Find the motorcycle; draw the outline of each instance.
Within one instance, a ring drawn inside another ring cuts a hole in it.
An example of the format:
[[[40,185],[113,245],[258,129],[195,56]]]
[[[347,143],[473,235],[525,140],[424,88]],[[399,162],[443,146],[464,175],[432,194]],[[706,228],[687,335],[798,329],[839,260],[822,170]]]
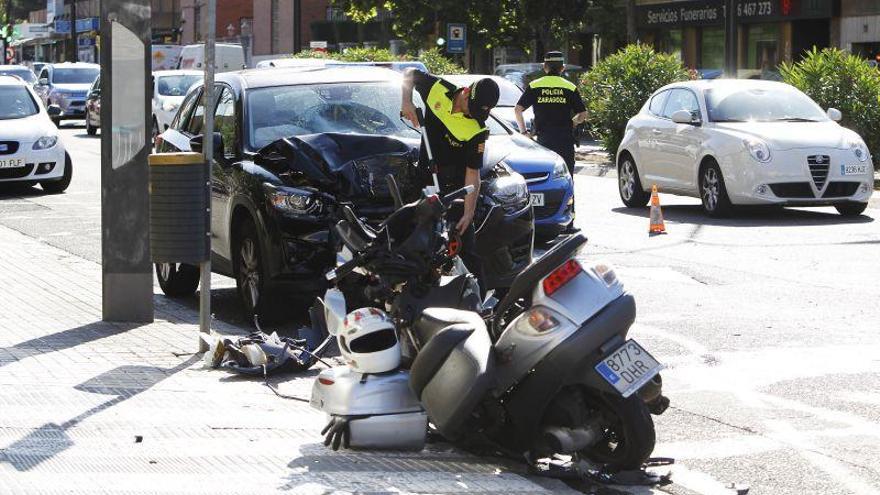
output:
[[[394,448],[422,448],[426,422],[418,415],[426,413],[435,432],[452,441],[478,443],[533,462],[558,455],[587,460],[609,471],[638,469],[654,450],[655,432],[651,414],[661,414],[668,405],[659,375],[662,365],[627,333],[635,318],[635,299],[625,292],[612,266],[587,260],[582,250],[588,240],[579,234],[566,238],[516,276],[506,295],[496,304],[484,304],[467,290],[468,273],[443,275],[455,258],[443,218],[451,205],[466,193],[465,188],[442,198],[432,194],[400,208],[375,231],[351,215],[335,226],[352,257],[327,275],[335,283],[356,272],[375,281],[386,296],[382,300],[415,352],[412,361],[391,373],[361,374],[339,367],[323,371],[313,385],[311,405],[329,414],[326,444]],[[347,309],[343,293],[331,288],[323,300],[328,332],[340,336]]]

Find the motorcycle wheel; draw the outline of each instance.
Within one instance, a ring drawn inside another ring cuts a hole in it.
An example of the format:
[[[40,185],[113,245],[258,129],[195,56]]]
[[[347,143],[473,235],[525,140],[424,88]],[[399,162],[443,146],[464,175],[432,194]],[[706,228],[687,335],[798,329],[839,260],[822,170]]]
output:
[[[632,470],[638,469],[647,461],[654,449],[656,438],[654,424],[650,414],[642,399],[636,394],[624,398],[594,391],[585,393],[588,404],[598,411],[605,423],[603,438],[591,447],[580,452],[584,457],[596,463],[602,464],[610,471]]]

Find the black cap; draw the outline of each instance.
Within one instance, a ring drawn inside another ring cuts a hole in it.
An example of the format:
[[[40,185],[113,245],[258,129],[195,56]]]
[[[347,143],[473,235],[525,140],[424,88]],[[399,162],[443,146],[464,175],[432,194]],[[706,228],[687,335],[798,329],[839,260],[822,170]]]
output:
[[[552,63],[556,62],[560,63],[564,63],[564,58],[562,52],[558,51],[550,51],[545,54],[543,62],[548,63]]]
[[[488,118],[491,109],[495,107],[499,99],[500,91],[496,82],[490,78],[483,78],[473,83],[470,87],[470,93],[468,99],[468,112],[470,117],[482,123]]]

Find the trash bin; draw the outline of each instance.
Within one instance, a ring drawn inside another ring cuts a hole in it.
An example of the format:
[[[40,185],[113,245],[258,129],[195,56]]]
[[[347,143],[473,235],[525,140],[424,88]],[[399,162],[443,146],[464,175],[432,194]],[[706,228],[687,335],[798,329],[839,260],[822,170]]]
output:
[[[198,264],[208,260],[209,253],[209,229],[207,207],[207,170],[202,153],[160,153],[149,155],[150,183],[150,239],[151,255],[153,263],[177,263]]]

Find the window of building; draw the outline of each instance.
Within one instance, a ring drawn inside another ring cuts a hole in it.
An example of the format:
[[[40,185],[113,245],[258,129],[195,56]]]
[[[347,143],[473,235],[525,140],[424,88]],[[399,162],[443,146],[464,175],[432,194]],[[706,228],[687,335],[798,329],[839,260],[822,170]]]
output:
[[[194,21],[193,19],[194,27],[194,39],[197,41],[202,41],[202,22],[201,7],[197,5],[194,8]]]
[[[326,12],[326,21],[342,21],[348,19],[343,9],[336,7],[327,7]]]
[[[672,29],[658,33],[657,40],[657,47],[659,51],[671,54],[682,60],[683,37],[681,29]]]
[[[778,48],[779,38],[779,24],[755,24],[748,26],[746,33],[746,46],[747,52],[746,69],[774,70],[779,63],[779,52]]]
[[[276,54],[279,52],[280,42],[280,13],[279,0],[271,0],[270,12],[271,18],[271,44],[270,48],[272,54]]]
[[[701,29],[700,40],[700,55],[699,68],[704,69],[719,69],[724,67],[724,61],[725,39],[723,28],[707,28]]]

